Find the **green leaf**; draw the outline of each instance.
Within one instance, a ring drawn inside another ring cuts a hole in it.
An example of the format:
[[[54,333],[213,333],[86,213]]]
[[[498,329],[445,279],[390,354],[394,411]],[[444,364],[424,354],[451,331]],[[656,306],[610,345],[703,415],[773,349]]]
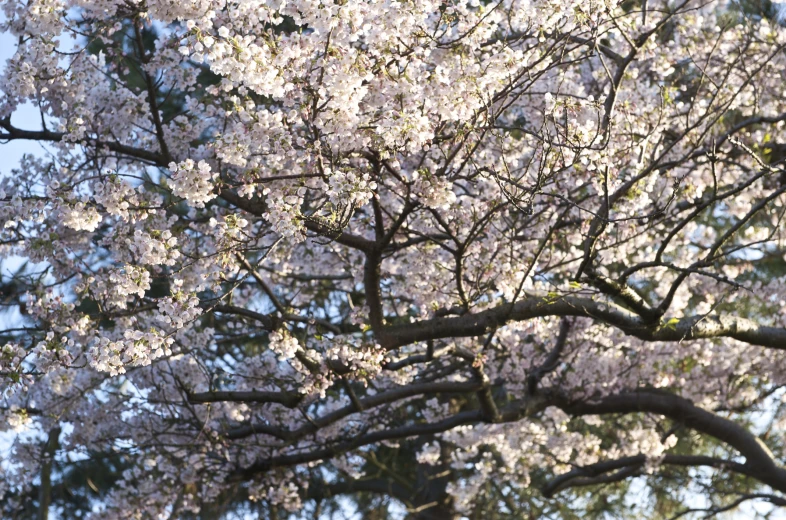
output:
[[[663,325],[668,329],[676,331],[676,327],[680,320],[676,318],[671,318]]]

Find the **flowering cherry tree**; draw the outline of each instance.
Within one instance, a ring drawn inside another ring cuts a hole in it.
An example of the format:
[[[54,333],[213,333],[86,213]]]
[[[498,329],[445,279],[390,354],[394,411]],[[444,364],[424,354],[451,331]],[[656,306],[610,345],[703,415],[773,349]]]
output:
[[[649,489],[656,503],[677,515],[724,511],[751,499],[786,506],[786,408],[780,403],[786,381],[786,29],[721,0],[417,0],[5,0],[1,28],[18,42],[0,77],[0,142],[38,141],[45,153],[26,157],[0,184],[3,319],[0,345],[0,428],[7,431],[0,482],[5,517],[34,507],[43,519],[68,477],[101,460],[114,460],[115,474],[95,482],[85,512],[90,519],[218,518],[228,497],[273,516],[313,514],[333,496],[380,497],[412,518],[452,518],[492,511],[502,517],[592,515],[593,500]],[[25,103],[40,110],[40,121],[21,120],[16,112]]]

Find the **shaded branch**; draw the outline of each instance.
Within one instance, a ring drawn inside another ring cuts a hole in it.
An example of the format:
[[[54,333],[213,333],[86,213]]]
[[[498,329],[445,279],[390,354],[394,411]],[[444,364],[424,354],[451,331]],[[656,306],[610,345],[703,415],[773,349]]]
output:
[[[561,409],[570,415],[577,416],[596,414],[647,412],[665,416],[696,431],[709,435],[737,450],[745,458],[744,471],[738,466],[735,470],[753,477],[779,491],[786,492],[786,470],[773,457],[771,453],[761,440],[741,425],[693,405],[690,401],[676,395],[651,390],[608,396],[592,402],[562,403],[557,404]]]
[[[615,482],[636,474],[641,467],[648,461],[644,454],[612,460],[604,461],[578,468],[558,476],[547,483],[542,489],[543,494],[548,498],[563,490],[574,487],[580,487]],[[735,462],[701,455],[673,455],[667,454],[658,462],[661,464],[683,466],[700,466],[724,469],[751,476],[745,465]],[[617,471],[611,475],[606,474],[612,471]]]
[[[509,321],[519,321],[548,316],[571,316],[591,318],[616,328],[627,334],[646,341],[678,341],[711,338],[731,338],[750,344],[779,349],[786,349],[786,328],[764,326],[748,319],[729,316],[690,316],[653,325],[629,310],[614,303],[598,301],[588,297],[568,296],[553,298],[535,295],[529,295],[512,304],[504,304],[481,312],[455,317],[434,318],[406,324],[383,328],[378,335],[379,344],[390,350],[414,343],[437,339],[480,336],[501,327]]]
[[[303,398],[303,394],[291,392],[281,392],[259,391],[218,391],[188,394],[187,396],[189,403],[200,404],[218,402],[270,403],[280,404],[288,408],[296,408]]]
[[[10,118],[0,119],[0,127],[7,131],[4,133],[0,133],[0,141],[27,140],[58,143],[61,142],[66,134],[62,132],[53,132],[46,130],[37,131],[23,130],[12,126],[10,122]],[[161,167],[166,167],[166,162],[162,156],[154,152],[121,144],[116,142],[108,142],[95,139],[87,139],[82,143],[86,145],[88,141],[95,149],[105,148],[109,150],[129,157],[143,160],[154,164]]]
[[[460,393],[476,391],[482,386],[477,382],[462,383],[458,382],[433,382],[403,386],[373,395],[358,399],[350,404],[320,417],[313,419],[306,424],[288,434],[285,440],[293,442],[316,432],[321,428],[325,427],[353,414],[403,399],[423,394],[450,393]],[[259,433],[267,433],[251,424],[230,430],[227,435],[234,439],[243,438]]]

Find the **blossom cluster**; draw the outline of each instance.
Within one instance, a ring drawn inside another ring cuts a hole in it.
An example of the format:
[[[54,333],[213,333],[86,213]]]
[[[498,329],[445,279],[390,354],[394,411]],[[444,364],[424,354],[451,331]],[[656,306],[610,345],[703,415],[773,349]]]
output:
[[[212,172],[209,164],[201,159],[196,165],[192,159],[187,159],[179,163],[170,163],[169,169],[172,173],[172,190],[174,194],[187,200],[190,205],[200,208],[215,197],[213,182],[217,176],[217,172]]]

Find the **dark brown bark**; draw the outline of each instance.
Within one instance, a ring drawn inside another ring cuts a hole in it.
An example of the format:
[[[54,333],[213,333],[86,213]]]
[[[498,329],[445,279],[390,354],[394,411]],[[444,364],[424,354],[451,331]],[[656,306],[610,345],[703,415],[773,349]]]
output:
[[[54,457],[59,445],[59,436],[61,431],[59,427],[54,427],[49,433],[47,441],[44,446],[42,452],[42,462],[40,476],[41,481],[39,489],[38,508],[37,520],[48,520],[52,494],[51,474]]]

